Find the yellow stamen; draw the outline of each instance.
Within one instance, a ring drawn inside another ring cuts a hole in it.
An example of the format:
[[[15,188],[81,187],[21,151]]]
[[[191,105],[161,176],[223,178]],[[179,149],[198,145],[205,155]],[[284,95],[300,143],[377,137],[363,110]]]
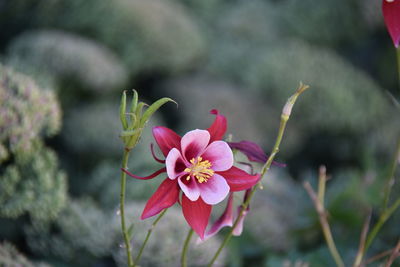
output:
[[[190,161],[191,165],[192,164],[190,168],[187,168],[183,171],[189,173],[189,174],[185,180],[189,180],[191,176],[195,177],[198,181],[200,183],[207,182],[210,177],[214,174],[214,172],[211,168],[212,164],[208,161],[210,160],[205,160],[203,161],[202,157],[198,156],[197,159],[193,158]]]

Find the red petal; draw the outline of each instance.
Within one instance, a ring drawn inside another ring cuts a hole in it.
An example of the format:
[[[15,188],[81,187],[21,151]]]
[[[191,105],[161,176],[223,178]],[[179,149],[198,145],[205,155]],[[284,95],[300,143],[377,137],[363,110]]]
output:
[[[216,172],[225,178],[227,182],[230,187],[230,191],[232,192],[236,191],[240,191],[248,189],[255,185],[259,180],[260,179],[260,175],[259,174],[255,175],[251,175],[240,169],[234,166],[232,168],[226,171],[222,172]]]
[[[218,220],[214,222],[210,229],[206,232],[205,239],[207,239],[213,236],[219,232],[222,228],[228,226],[232,227],[233,223],[233,193],[230,193],[226,208],[222,215],[221,216]]]
[[[180,150],[180,143],[181,137],[173,131],[170,129],[165,127],[159,126],[155,126],[157,127],[153,127],[153,135],[162,152],[166,157],[168,153],[172,148],[178,148],[176,149]]]
[[[389,1],[387,0],[383,0],[382,7],[383,14],[385,23],[396,48],[399,46],[400,42],[400,1],[398,0]]]
[[[204,233],[208,223],[211,212],[212,206],[207,204],[200,198],[196,201],[192,201],[183,194],[182,197],[182,206],[183,214],[186,220],[190,226],[199,236],[203,241],[204,237]]]
[[[177,202],[179,195],[179,188],[177,184],[176,180],[172,180],[167,177],[160,185],[154,194],[150,198],[146,204],[146,205],[141,216],[142,220],[155,215],[162,211],[162,210],[171,206]]]
[[[216,115],[216,117],[212,125],[207,129],[210,134],[210,143],[217,140],[221,140],[223,136],[224,136],[227,129],[227,120],[225,116],[219,114],[218,110],[214,109],[210,111],[210,113]]]
[[[154,178],[160,174],[164,172],[166,172],[166,168],[164,167],[159,170],[148,176],[143,177],[139,176],[133,174],[127,170],[123,168],[121,168],[121,170],[131,177],[136,179],[145,180],[153,179]]]

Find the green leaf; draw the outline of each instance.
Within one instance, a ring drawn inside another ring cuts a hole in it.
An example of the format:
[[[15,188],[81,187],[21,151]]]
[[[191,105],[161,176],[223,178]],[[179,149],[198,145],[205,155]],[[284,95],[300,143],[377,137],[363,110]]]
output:
[[[128,123],[127,123],[125,114],[126,110],[126,91],[123,91],[122,98],[121,96],[120,113],[120,119],[124,130],[128,128]]]
[[[143,127],[154,113],[156,111],[163,105],[168,102],[172,102],[178,105],[175,101],[170,98],[165,97],[163,98],[162,98],[153,103],[145,112],[141,118],[140,122],[140,126]]]
[[[138,94],[136,90],[134,89],[132,90],[134,94],[133,97],[130,110],[131,113],[135,113],[137,107],[138,101]]]

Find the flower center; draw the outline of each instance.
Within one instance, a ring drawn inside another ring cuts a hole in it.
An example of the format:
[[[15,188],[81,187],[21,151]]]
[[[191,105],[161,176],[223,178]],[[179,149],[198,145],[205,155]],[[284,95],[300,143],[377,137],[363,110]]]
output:
[[[200,183],[207,182],[207,181],[214,173],[214,172],[211,168],[212,164],[208,160],[204,160],[199,156],[200,157],[190,159],[190,163],[192,164],[191,167],[185,169],[184,172],[190,173],[189,174],[186,179],[189,180],[191,176],[195,177],[198,181]]]

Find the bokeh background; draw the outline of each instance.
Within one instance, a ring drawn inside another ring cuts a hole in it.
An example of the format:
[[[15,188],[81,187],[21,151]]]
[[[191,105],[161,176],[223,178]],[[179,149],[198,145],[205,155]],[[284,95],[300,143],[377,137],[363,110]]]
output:
[[[280,112],[286,100],[302,81],[312,87],[299,100],[289,123],[278,160],[287,164],[286,168],[274,167],[264,182],[264,190],[257,191],[241,237],[232,239],[217,266],[334,266],[322,236],[317,215],[301,183],[304,179],[315,183],[319,165],[325,164],[332,178],[328,183],[326,204],[335,240],[347,264],[351,264],[357,251],[361,227],[369,211],[373,207],[372,222],[376,221],[382,201],[382,191],[396,140],[400,132],[399,113],[392,100],[399,96],[394,48],[383,24],[379,0],[339,0],[335,1],[285,0],[4,0],[0,2],[0,266],[125,266],[118,216],[119,188],[119,169],[123,146],[118,136],[121,129],[118,117],[118,108],[121,91],[135,88],[147,104],[165,95],[175,99],[180,105],[167,104],[152,118],[131,158],[129,166],[135,173],[145,175],[161,167],[151,157],[149,145],[153,140],[151,126],[160,125],[168,126],[181,134],[195,128],[207,128],[213,119],[209,109],[218,108],[228,119],[228,130],[234,141],[251,140],[258,143],[268,152],[272,147],[279,124]],[[142,259],[141,266],[178,266],[180,249],[188,229],[177,204],[167,214],[156,230]],[[134,222],[134,256],[152,219],[142,222],[138,219],[145,202],[164,177],[148,181],[127,180],[128,222]],[[387,223],[367,256],[393,247],[400,236],[400,211]],[[200,245],[193,243],[189,256],[191,266],[205,266],[221,241],[221,235]],[[399,197],[399,188],[395,185],[392,197]]]

